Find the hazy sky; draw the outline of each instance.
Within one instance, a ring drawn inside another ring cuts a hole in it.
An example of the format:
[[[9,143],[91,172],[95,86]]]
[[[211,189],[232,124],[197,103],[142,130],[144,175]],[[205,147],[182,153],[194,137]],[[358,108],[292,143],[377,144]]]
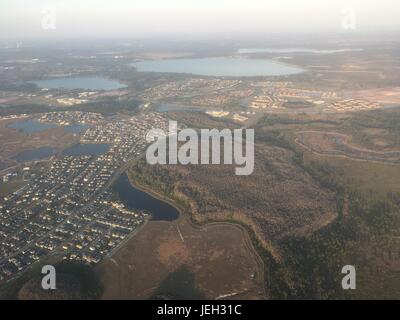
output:
[[[172,35],[198,35],[214,33],[251,33],[318,31],[340,32],[344,30],[355,31],[376,31],[382,29],[394,30],[400,27],[400,2],[395,0],[228,0],[0,0],[0,39],[40,37],[111,36],[127,36],[138,37]]]

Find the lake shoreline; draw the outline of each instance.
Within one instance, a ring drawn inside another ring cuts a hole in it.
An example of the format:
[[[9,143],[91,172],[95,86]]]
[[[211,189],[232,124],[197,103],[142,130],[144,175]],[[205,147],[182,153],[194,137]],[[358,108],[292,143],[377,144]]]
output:
[[[149,73],[167,73],[184,74],[200,76],[213,77],[239,78],[246,77],[276,77],[297,75],[308,71],[303,67],[294,65],[275,59],[258,59],[239,56],[226,56],[222,57],[215,57],[176,59],[152,60],[145,60],[128,64],[138,72]]]
[[[151,217],[150,221],[165,221],[170,222],[179,220],[182,211],[172,203],[166,199],[162,199],[158,196],[154,196],[152,192],[139,187],[132,183],[128,172],[124,171],[118,177],[112,186],[112,191],[118,194],[120,201],[128,208],[132,210],[137,210],[149,213]],[[124,192],[133,192],[129,194]],[[127,188],[131,188],[131,190],[127,190]]]
[[[246,244],[249,251],[252,251],[262,271],[260,276],[264,285],[265,297],[268,296],[266,288],[265,276],[267,272],[266,262],[263,257],[266,250],[270,254],[269,250],[263,247],[261,248],[258,242],[257,236],[251,235],[255,232],[250,229],[252,227],[244,225],[238,221],[232,220],[226,220],[216,221],[210,220],[198,221],[194,220],[191,214],[184,209],[173,200],[151,189],[136,182],[128,172],[126,172],[129,181],[131,185],[140,190],[149,194],[153,197],[161,201],[165,201],[178,210],[179,218],[173,221],[153,221],[159,223],[170,223],[177,225],[183,220],[187,221],[192,228],[199,230],[203,230],[210,227],[217,226],[228,226],[239,229],[243,234],[246,240]],[[151,223],[153,220],[149,220],[143,227],[144,228],[147,223]]]

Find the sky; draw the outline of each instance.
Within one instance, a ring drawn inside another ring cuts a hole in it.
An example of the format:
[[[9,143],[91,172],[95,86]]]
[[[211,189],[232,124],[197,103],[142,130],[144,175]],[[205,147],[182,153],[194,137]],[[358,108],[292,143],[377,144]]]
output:
[[[153,36],[191,36],[213,34],[263,34],[285,32],[344,32],[363,32],[400,29],[400,2],[396,0],[228,0],[0,0],[0,39],[62,37],[136,37],[143,38]]]

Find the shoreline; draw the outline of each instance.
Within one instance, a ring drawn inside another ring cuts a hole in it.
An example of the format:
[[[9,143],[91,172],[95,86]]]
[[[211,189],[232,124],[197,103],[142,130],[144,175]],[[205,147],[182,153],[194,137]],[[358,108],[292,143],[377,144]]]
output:
[[[266,285],[265,276],[268,271],[265,262],[257,248],[258,246],[253,241],[253,239],[247,227],[240,223],[233,220],[231,221],[217,221],[207,220],[203,222],[198,222],[194,220],[190,214],[185,211],[182,207],[178,205],[172,200],[151,189],[136,182],[126,170],[125,173],[127,175],[129,182],[132,186],[143,192],[147,193],[158,200],[166,202],[175,208],[179,213],[179,217],[172,221],[155,221],[153,222],[165,224],[169,223],[176,225],[184,220],[193,228],[197,230],[203,230],[211,227],[226,226],[240,230],[244,237],[244,243],[247,248],[255,258],[255,263],[259,266],[260,270],[257,274],[258,280],[262,285],[264,298],[269,300],[270,296],[266,289]],[[148,219],[139,229],[134,232],[120,246],[110,254],[108,258],[112,258],[115,253],[119,251],[128,240],[132,238],[149,223],[151,223],[152,219]],[[267,249],[263,248],[269,254],[270,254]]]

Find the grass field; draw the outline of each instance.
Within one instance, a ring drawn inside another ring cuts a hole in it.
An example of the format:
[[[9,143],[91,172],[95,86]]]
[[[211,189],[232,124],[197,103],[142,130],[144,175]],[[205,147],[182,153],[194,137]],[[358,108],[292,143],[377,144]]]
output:
[[[363,161],[354,160],[346,158],[333,157],[314,155],[316,154],[306,153],[305,160],[308,163],[315,161],[326,164],[337,169],[338,174],[336,176],[338,180],[348,188],[352,190],[357,190],[361,192],[366,196],[376,198],[376,199],[384,197],[391,192],[400,192],[400,165],[394,165]]]
[[[252,247],[247,235],[240,227],[229,224],[210,224],[203,227],[195,227],[183,216],[177,222],[149,222],[136,236],[131,239],[117,252],[110,258],[101,263],[97,269],[103,280],[104,290],[103,299],[145,299],[149,298],[206,299],[226,298],[257,299],[265,298],[263,283],[263,264]]]
[[[0,184],[0,197],[3,197],[18,190],[19,189],[23,186],[24,186],[25,182],[23,181],[12,181],[14,182],[3,183],[5,184]]]

